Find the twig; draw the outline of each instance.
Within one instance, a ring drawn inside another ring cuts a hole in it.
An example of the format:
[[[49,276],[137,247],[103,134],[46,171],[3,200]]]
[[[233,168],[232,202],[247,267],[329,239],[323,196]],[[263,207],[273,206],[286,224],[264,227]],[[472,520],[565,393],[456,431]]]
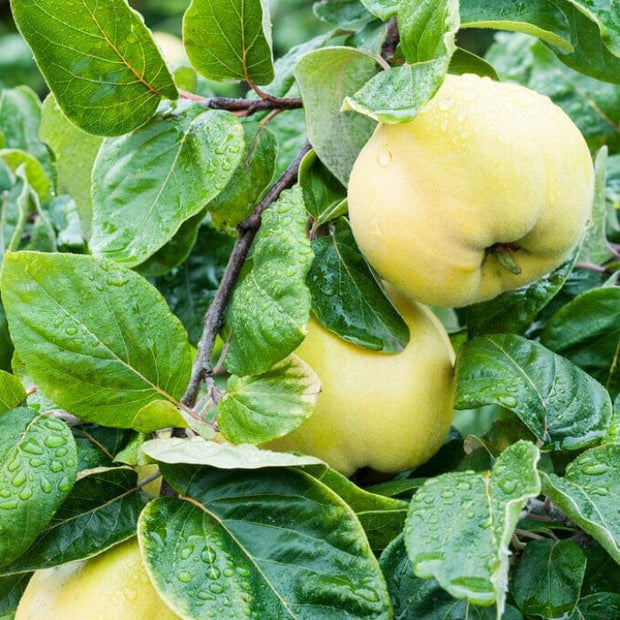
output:
[[[381,57],[389,61],[394,55],[400,39],[399,34],[397,19],[396,17],[392,17],[387,23],[387,29],[386,36],[382,45],[381,52]]]
[[[246,117],[259,111],[270,110],[279,110],[294,109],[303,107],[303,103],[301,98],[283,98],[266,95],[264,98],[256,99],[218,97],[202,97],[185,91],[181,91],[181,96],[187,99],[193,100],[210,109],[222,109],[234,112],[243,112]]]
[[[189,407],[194,407],[203,381],[212,377],[213,373],[211,358],[217,335],[223,329],[227,309],[236,283],[248,252],[260,227],[262,214],[270,205],[276,201],[284,190],[292,187],[297,180],[298,170],[301,161],[310,148],[310,144],[306,143],[296,158],[259,203],[250,216],[237,226],[238,236],[213,301],[203,320],[203,331],[197,347],[197,353],[194,362],[188,387],[182,399],[182,403]]]

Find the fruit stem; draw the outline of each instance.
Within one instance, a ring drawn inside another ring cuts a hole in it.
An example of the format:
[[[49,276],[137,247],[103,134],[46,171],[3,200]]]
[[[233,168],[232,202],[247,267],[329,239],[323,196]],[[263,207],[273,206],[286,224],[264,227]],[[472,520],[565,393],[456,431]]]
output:
[[[490,247],[487,251],[495,256],[502,267],[503,267],[518,276],[523,271],[515,260],[511,252],[518,250],[520,246],[513,243],[497,243]]]

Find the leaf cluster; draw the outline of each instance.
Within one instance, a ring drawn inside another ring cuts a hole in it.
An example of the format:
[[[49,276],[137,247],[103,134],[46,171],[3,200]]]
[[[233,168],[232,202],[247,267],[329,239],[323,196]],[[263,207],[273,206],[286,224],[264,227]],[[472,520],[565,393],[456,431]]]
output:
[[[13,18],[51,92],[42,102],[30,86],[0,83],[0,617],[11,617],[33,571],[92,557],[138,535],[150,577],[166,604],[184,618],[593,618],[620,615],[620,282],[620,23],[613,1],[472,1],[322,0],[314,4],[318,35],[275,55],[267,0],[193,0],[183,13],[182,40],[159,39],[126,1],[10,0]],[[271,452],[259,446],[298,428],[311,414],[321,386],[314,370],[295,356],[312,311],[327,328],[357,346],[394,355],[407,344],[409,332],[357,248],[347,220],[346,186],[354,160],[377,124],[411,121],[449,73],[472,72],[521,83],[548,95],[572,117],[588,141],[596,164],[596,194],[591,225],[571,259],[535,283],[473,307],[437,310],[457,348],[454,428],[438,454],[419,468],[390,477],[362,470],[349,480],[312,456]],[[161,498],[151,496],[139,471],[145,463],[156,464],[163,481]],[[483,56],[465,47],[468,32],[499,31]],[[224,97],[212,88],[232,81],[242,96]]]

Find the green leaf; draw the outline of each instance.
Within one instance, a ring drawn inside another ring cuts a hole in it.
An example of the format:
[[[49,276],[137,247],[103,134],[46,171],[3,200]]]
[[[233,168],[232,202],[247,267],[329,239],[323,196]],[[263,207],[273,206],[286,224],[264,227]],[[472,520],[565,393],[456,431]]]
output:
[[[599,9],[610,0],[602,0],[596,12],[591,11],[575,0],[557,0],[551,3],[540,0],[522,3],[511,0],[498,0],[491,4],[482,0],[460,0],[461,28],[490,28],[521,32],[538,37],[553,49],[562,62],[580,72],[604,81],[619,83],[620,67],[620,60],[615,37],[613,43],[599,16],[606,12]]]
[[[93,253],[133,267],[146,260],[172,238],[186,220],[195,215],[226,186],[243,154],[243,132],[240,122],[230,112],[206,110],[202,106],[184,103],[158,115],[145,125],[129,135],[104,141],[94,164],[92,193],[93,201],[92,236],[90,246]]]
[[[252,268],[235,289],[227,317],[227,328],[233,333],[226,359],[228,371],[237,375],[258,374],[266,371],[293,351],[303,340],[310,310],[310,294],[305,283],[305,278],[311,264],[313,256],[309,241],[306,236],[306,216],[301,189],[297,186],[282,193],[277,202],[269,207],[262,216],[262,224],[254,244]]]
[[[20,149],[0,149],[0,160],[15,174],[21,167],[32,189],[36,194],[40,200],[44,201],[50,197],[51,187],[50,181],[43,166],[38,159],[26,152]]]
[[[620,521],[618,517],[618,508],[617,499],[620,495],[620,470],[618,466],[620,459],[620,444],[612,443],[590,449],[580,455],[567,466],[564,478],[553,474],[542,474],[543,492],[550,497],[557,506],[579,526],[601,544],[616,561],[620,564]]]
[[[405,2],[401,4],[398,14],[398,21],[401,50],[407,63],[411,64],[422,63],[434,60],[444,60],[446,68],[451,56],[455,49],[454,38],[460,24],[459,4],[457,0],[424,0],[417,2]]]
[[[27,585],[31,575],[29,574],[16,574],[18,575],[0,576],[0,617],[3,620],[14,620],[14,615],[22,595]]]
[[[148,500],[147,496],[139,492],[137,486],[137,472],[127,467],[96,470],[80,477],[48,526],[42,531],[28,550],[13,563],[0,569],[1,574],[16,574],[89,558],[135,535],[138,517]]]
[[[397,14],[400,4],[399,0],[360,0],[366,9],[372,14],[384,21]]]
[[[559,309],[548,321],[541,335],[542,344],[576,364],[590,374],[601,383],[612,393],[612,397],[620,392],[620,367],[617,362],[620,345],[620,286],[608,286],[589,290],[579,295],[570,302]]]
[[[485,605],[497,602],[499,614],[503,611],[508,580],[509,560],[508,546],[524,503],[540,493],[540,482],[536,466],[539,457],[537,448],[531,442],[519,441],[506,449],[499,457],[490,473],[452,472],[429,479],[412,498],[404,531],[406,547],[416,575],[420,577],[434,577],[444,590],[458,598],[467,598],[471,603]]]
[[[148,571],[167,604],[180,614],[192,617],[204,617],[211,613],[218,618],[296,618],[339,617],[346,608],[348,618],[386,619],[391,617],[389,597],[378,563],[369,548],[364,532],[351,509],[335,493],[307,474],[296,470],[274,469],[228,471],[206,468],[165,468],[162,473],[175,489],[192,501],[160,497],[149,504],[140,518],[139,535]]]
[[[436,579],[423,579],[415,576],[405,546],[402,533],[393,540],[380,557],[380,564],[386,578],[396,618],[407,619],[442,620],[496,620],[498,616],[496,607],[478,607],[471,604],[468,600],[456,599],[438,585]],[[513,607],[506,605],[502,620],[522,620],[522,616]]]
[[[267,189],[273,178],[277,159],[278,146],[276,136],[268,129],[257,123],[243,122],[245,145],[244,154],[234,173],[226,186],[207,206],[214,224],[219,228],[226,229],[235,229],[240,222],[249,216]]]
[[[571,613],[575,608],[579,597],[586,566],[586,558],[582,550],[570,540],[557,541],[549,539],[539,539],[528,543],[519,561],[511,581],[511,592],[520,610],[526,614],[548,618],[558,618]]]
[[[369,79],[359,91],[345,99],[343,109],[356,111],[377,121],[385,123],[401,123],[413,120],[421,108],[436,92],[440,86],[447,70],[447,59],[439,59],[424,62],[413,65],[408,64],[382,72]]]
[[[169,400],[159,399],[150,402],[137,411],[129,426],[134,429],[140,432],[145,433],[168,427],[177,427],[182,428],[187,426],[185,419],[175,404]]]
[[[1,277],[3,301],[15,347],[35,383],[59,406],[87,421],[94,421],[108,426],[125,427],[130,425],[136,413],[147,403],[163,398],[176,402],[186,388],[191,368],[192,352],[184,330],[155,289],[140,276],[111,262],[81,255],[19,252],[6,255]]]
[[[41,416],[31,409],[17,408],[0,415],[0,512],[2,516],[0,528],[0,565],[6,565],[21,555],[33,542],[39,533],[49,522],[70,491],[75,481],[77,473],[77,456],[75,443],[69,427],[61,420],[51,417]]]
[[[373,493],[359,487],[346,477],[338,472],[330,468],[321,467],[316,473],[311,469],[309,470],[316,478],[336,492],[355,512],[369,540],[371,547],[375,553],[382,551],[402,530],[407,511],[408,504],[404,501]]]
[[[401,352],[409,341],[409,329],[382,290],[359,251],[348,223],[344,218],[340,218],[329,236],[315,238],[312,242],[315,258],[307,277],[307,282],[312,295],[312,309],[321,323],[344,339],[362,347],[387,353]]]
[[[26,399],[26,391],[17,377],[5,371],[0,370],[0,413],[16,408],[21,403]]]
[[[196,70],[206,78],[220,81],[231,80],[244,80],[254,84],[262,85],[270,83],[274,76],[271,42],[271,26],[268,4],[263,0],[193,0],[185,14],[183,24],[183,38],[188,57]]]
[[[203,329],[202,320],[214,296],[224,272],[234,241],[228,234],[214,230],[206,221],[198,231],[197,239],[187,260],[171,273],[156,279],[155,284],[165,297],[171,309],[182,321],[193,344],[197,344]]]
[[[612,592],[602,592],[583,597],[579,600],[576,610],[567,620],[595,620],[605,617],[606,613],[613,617],[620,616],[620,594]]]
[[[260,449],[252,444],[243,444],[235,446],[225,443],[218,443],[197,437],[192,439],[173,438],[148,440],[142,446],[142,451],[151,458],[159,462],[174,464],[210,465],[222,469],[254,469],[268,467],[278,467],[312,465],[322,465],[322,460],[309,456],[299,456],[289,453],[283,453]]]
[[[456,409],[470,409],[491,404],[500,405],[516,413],[519,417],[543,444],[543,449],[572,450],[584,448],[604,436],[610,422],[612,409],[609,394],[602,386],[574,364],[537,343],[516,335],[499,334],[470,340],[463,345],[457,354],[456,366],[457,388],[455,403]]]
[[[0,196],[0,264],[3,260],[5,253],[10,250],[17,250],[21,243],[22,236],[26,228],[27,220],[30,210],[32,192],[23,167],[17,171],[16,176],[11,175],[12,186]],[[0,166],[3,162],[0,158]]]
[[[577,252],[556,269],[530,284],[501,294],[490,301],[473,304],[462,309],[460,313],[467,328],[470,337],[496,333],[512,333],[523,334],[528,330],[537,316],[562,288],[571,273],[575,263]]]
[[[218,404],[217,415],[218,427],[225,438],[235,444],[244,443],[260,444],[285,435],[300,426],[312,413],[320,388],[319,378],[308,365],[295,355],[290,355],[266,372],[259,375],[244,377],[231,376],[227,381],[225,394]]]
[[[32,50],[39,67],[62,110],[71,121],[88,132],[99,135],[118,135],[129,132],[145,122],[152,116],[162,98],[176,99],[178,93],[159,51],[140,15],[129,7],[126,0],[110,0],[104,3],[93,0],[85,0],[67,7],[65,0],[11,0],[12,14],[24,38]]]
[[[66,193],[72,196],[75,201],[80,218],[81,231],[84,238],[89,240],[91,232],[92,206],[91,193],[91,174],[95,159],[103,139],[83,131],[69,121],[62,112],[54,96],[50,94],[45,100],[43,104],[40,132],[41,138],[49,145],[55,156],[55,164],[57,175],[57,190],[59,194]]]
[[[41,164],[47,176],[53,178],[52,167],[50,153],[38,134],[42,118],[41,103],[36,93],[26,86],[19,87],[0,91],[0,132],[4,137],[3,148],[18,149],[25,151],[37,159]]]
[[[335,178],[318,158],[314,150],[310,150],[303,159],[299,168],[299,184],[302,188],[304,201],[307,210],[315,220],[314,228],[345,213],[347,209],[346,200],[346,188]]]
[[[342,184],[346,186],[352,166],[360,151],[370,137],[375,127],[375,121],[350,111],[342,111],[342,105],[345,98],[357,92],[379,69],[375,59],[372,55],[351,48],[341,47],[326,47],[306,54],[297,64],[295,75],[304,103],[304,107],[308,137],[318,157]]]

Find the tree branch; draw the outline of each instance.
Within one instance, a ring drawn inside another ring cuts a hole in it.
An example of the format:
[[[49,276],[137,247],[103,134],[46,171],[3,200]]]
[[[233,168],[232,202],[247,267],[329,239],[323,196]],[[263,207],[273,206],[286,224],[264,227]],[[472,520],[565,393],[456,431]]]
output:
[[[203,320],[203,331],[199,341],[188,387],[182,399],[182,403],[191,408],[195,405],[202,381],[212,378],[213,374],[211,359],[217,335],[223,329],[227,309],[236,283],[248,252],[260,227],[262,213],[277,200],[283,191],[293,186],[297,180],[299,164],[310,148],[310,144],[306,143],[296,158],[259,203],[250,216],[240,223],[237,228],[238,236],[213,301]]]
[[[243,115],[248,116],[260,111],[271,110],[279,110],[294,109],[303,107],[303,103],[301,98],[281,98],[268,95],[258,99],[235,98],[219,97],[203,97],[184,91],[180,91],[182,97],[193,100],[210,109],[221,109],[233,112],[243,112]]]

